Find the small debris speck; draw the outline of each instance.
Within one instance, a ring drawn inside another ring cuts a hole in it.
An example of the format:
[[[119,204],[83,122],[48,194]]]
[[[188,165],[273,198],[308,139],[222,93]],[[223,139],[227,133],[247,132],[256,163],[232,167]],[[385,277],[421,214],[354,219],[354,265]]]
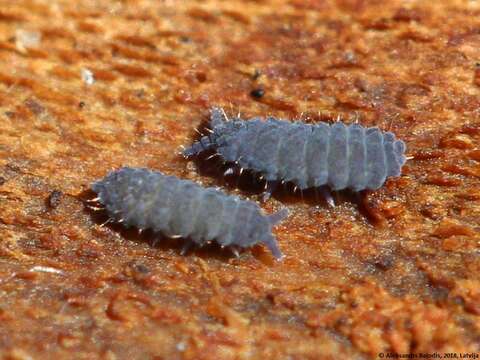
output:
[[[95,83],[95,79],[92,71],[88,69],[84,68],[81,71],[81,75],[82,79],[86,85],[90,86],[94,84]]]
[[[57,190],[55,190],[50,193],[50,194],[47,201],[48,207],[53,208],[51,209],[57,208],[60,203],[62,195],[62,192]]]
[[[26,53],[29,48],[35,48],[39,46],[41,39],[41,35],[39,32],[23,30],[24,29],[18,29],[15,34],[15,45],[18,51],[22,53]]]
[[[32,98],[28,98],[24,103],[26,107],[36,115],[39,115],[45,110],[43,106],[37,101]]]
[[[56,274],[60,275],[63,274],[63,271],[52,267],[42,266],[34,266],[28,271],[33,272],[42,272]]]
[[[146,274],[150,272],[149,268],[146,266],[142,264],[136,264],[135,267],[136,270],[141,273]]]
[[[250,93],[251,96],[255,98],[260,98],[264,96],[265,92],[266,91],[262,88],[255,88],[257,89],[253,89]]]
[[[186,350],[186,346],[185,342],[182,341],[182,342],[177,343],[176,345],[176,349],[181,352],[185,351]]]

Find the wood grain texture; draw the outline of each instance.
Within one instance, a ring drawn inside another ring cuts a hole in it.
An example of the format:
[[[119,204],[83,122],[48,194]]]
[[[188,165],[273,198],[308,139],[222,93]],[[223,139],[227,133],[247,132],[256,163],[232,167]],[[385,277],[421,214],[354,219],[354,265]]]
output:
[[[175,1],[0,0],[0,353],[9,359],[72,359],[152,359],[360,359],[375,358],[378,352],[480,351],[480,260],[479,256],[480,192],[480,69],[479,3],[472,1],[287,0]],[[287,204],[292,215],[278,226],[275,234],[287,259],[275,264],[261,247],[236,259],[214,247],[181,257],[175,241],[152,247],[149,236],[100,224],[107,218],[85,209],[82,199],[90,183],[122,165],[148,167],[254,198],[257,189],[244,179],[238,188],[178,157],[179,145],[191,143],[211,106],[221,106],[246,118],[255,116],[298,117],[312,122],[331,121],[341,114],[345,121],[390,130],[406,142],[412,159],[405,165],[403,178],[389,180],[385,186],[366,197],[360,210],[347,194],[339,194],[337,208],[286,191],[263,206],[269,214]]]

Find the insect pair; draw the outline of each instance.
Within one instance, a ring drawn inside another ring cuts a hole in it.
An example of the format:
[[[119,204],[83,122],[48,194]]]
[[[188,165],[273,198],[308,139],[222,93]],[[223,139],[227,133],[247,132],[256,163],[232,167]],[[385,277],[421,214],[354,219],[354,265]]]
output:
[[[182,153],[187,158],[212,150],[226,162],[240,169],[247,169],[257,173],[266,181],[265,199],[269,197],[277,185],[282,182],[291,182],[301,190],[327,186],[334,190],[350,189],[357,192],[366,189],[375,190],[382,186],[388,177],[399,176],[405,160],[405,142],[396,139],[392,132],[383,132],[376,127],[366,128],[358,124],[347,125],[342,122],[331,124],[316,124],[294,123],[273,118],[262,119],[256,118],[246,121],[240,118],[228,119],[222,108],[212,108],[209,134],[200,138]],[[93,184],[92,188],[98,195],[98,199],[106,208],[111,218],[141,229],[150,228],[166,235],[190,238],[186,245],[195,244],[200,246],[215,239],[220,245],[233,247],[235,251],[259,243],[266,245],[278,260],[283,256],[271,231],[273,226],[287,216],[286,209],[269,216],[264,216],[256,203],[239,199],[212,188],[204,188],[190,181],[183,180],[146,169],[123,168],[109,174],[106,178]],[[327,194],[327,201],[332,202],[331,195]],[[226,173],[233,173],[232,167]]]

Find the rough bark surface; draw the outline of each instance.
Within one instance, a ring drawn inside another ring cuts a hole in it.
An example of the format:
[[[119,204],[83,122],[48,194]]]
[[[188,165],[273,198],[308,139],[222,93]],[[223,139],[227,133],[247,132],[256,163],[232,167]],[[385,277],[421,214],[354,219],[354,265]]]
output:
[[[0,0],[0,354],[9,359],[94,359],[374,359],[379,352],[480,351],[480,145],[480,3],[473,1],[288,0],[226,1],[146,1]],[[101,226],[106,216],[86,209],[83,204],[89,184],[122,165],[147,167],[222,188],[254,200],[261,189],[244,175],[236,187],[235,180],[222,180],[216,163],[200,169],[178,156],[179,147],[196,139],[194,128],[202,124],[214,104],[246,117],[270,115],[316,121],[332,121],[339,114],[347,121],[390,130],[407,143],[410,159],[404,168],[404,175],[367,196],[359,208],[348,194],[340,193],[333,210],[310,194],[292,194],[291,189],[278,193],[263,206],[269,214],[286,204],[292,213],[275,231],[286,260],[276,263],[260,246],[236,258],[214,246],[180,256],[181,243],[164,239],[153,247],[153,235],[126,231],[117,225]]]

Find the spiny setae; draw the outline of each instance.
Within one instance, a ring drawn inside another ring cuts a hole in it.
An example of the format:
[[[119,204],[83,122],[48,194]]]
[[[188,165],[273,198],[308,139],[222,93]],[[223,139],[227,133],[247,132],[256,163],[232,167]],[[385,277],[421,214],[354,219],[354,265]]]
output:
[[[311,124],[281,120],[271,117],[266,119],[254,118],[246,121],[238,117],[229,120],[222,108],[212,108],[211,113],[209,134],[201,138],[182,152],[185,157],[190,157],[211,149],[226,162],[234,165],[224,174],[234,174],[234,168],[250,170],[259,174],[266,182],[266,192],[267,198],[280,182],[291,182],[299,189],[315,188],[327,185],[333,190],[351,189],[356,192],[368,189],[375,190],[381,187],[388,177],[398,177],[406,160],[405,152],[406,146],[402,140],[398,140],[393,133],[381,131],[378,127],[365,127],[359,124],[346,124],[340,121],[330,124],[323,123]],[[331,195],[326,192],[327,199],[331,204]]]
[[[247,248],[257,244],[264,244],[272,253],[275,258],[279,259],[283,256],[272,233],[272,227],[287,216],[286,208],[271,215],[264,215],[261,209],[255,202],[243,200],[236,196],[228,195],[214,188],[205,188],[194,182],[177,178],[144,168],[133,168],[125,167],[109,173],[105,178],[92,184],[92,190],[99,195],[95,200],[104,206],[112,221],[120,222],[127,227],[134,226],[140,230],[149,229],[169,237],[183,237],[186,242],[182,254],[192,245],[202,246],[214,240],[223,247],[228,246],[238,255],[238,248]]]

